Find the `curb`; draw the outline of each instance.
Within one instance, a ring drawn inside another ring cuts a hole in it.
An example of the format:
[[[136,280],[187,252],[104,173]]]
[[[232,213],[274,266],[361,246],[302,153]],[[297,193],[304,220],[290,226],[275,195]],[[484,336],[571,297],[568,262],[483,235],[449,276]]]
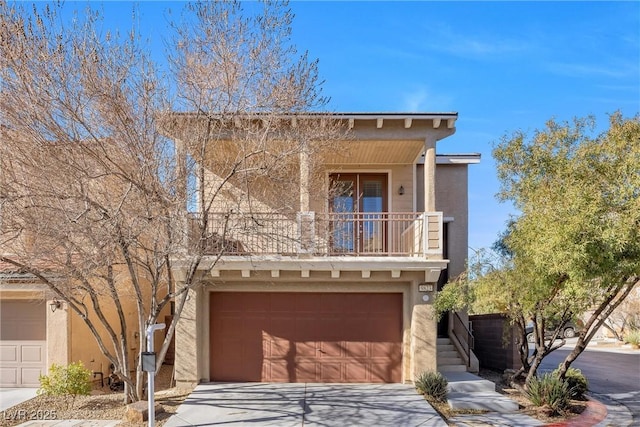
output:
[[[605,405],[599,401],[587,395],[587,405],[584,411],[579,415],[568,421],[564,422],[545,424],[545,427],[583,427],[594,426],[604,420],[607,415],[607,409]]]

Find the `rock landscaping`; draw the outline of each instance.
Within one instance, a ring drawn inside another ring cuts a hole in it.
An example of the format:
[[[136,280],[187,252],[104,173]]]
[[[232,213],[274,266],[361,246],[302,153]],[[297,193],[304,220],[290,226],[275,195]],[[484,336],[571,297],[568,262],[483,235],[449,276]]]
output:
[[[6,411],[0,413],[0,427],[9,427],[33,420],[59,420],[78,419],[101,420],[122,420],[121,426],[138,426],[146,424],[146,402],[144,402],[144,411],[130,411],[127,417],[128,406],[124,403],[124,392],[112,392],[106,384],[105,387],[97,387],[87,396],[68,397],[48,396],[41,395],[10,408]],[[162,426],[189,394],[192,391],[170,387],[173,366],[164,365],[161,369],[155,380],[156,388],[155,399],[157,404],[161,409],[156,409],[156,426]]]

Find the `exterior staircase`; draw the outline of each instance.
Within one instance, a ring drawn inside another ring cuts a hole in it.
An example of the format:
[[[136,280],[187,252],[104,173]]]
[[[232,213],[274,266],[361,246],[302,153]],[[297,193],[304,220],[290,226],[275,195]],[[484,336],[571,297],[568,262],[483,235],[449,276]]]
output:
[[[449,338],[437,338],[437,367],[438,371],[443,373],[448,372],[467,372],[467,366],[461,357]]]
[[[448,404],[454,410],[477,410],[502,413],[518,412],[519,407],[518,403],[495,391],[495,383],[481,378],[469,372],[458,372],[446,371],[442,373],[448,381]]]
[[[518,403],[495,391],[495,384],[467,371],[467,367],[449,338],[437,338],[437,363],[438,371],[444,375],[448,382],[448,404],[454,410],[477,410],[504,413],[516,412],[519,408]]]

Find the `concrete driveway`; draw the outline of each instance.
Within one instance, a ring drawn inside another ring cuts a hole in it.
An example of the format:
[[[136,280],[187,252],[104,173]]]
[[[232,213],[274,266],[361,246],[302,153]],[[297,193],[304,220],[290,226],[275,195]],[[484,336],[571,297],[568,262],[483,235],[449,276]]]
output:
[[[5,410],[25,401],[31,399],[35,397],[37,389],[35,388],[0,388],[0,411],[5,411]]]
[[[444,421],[422,396],[418,394],[412,385],[394,384],[324,384],[256,383],[205,383],[197,386],[172,417],[166,422],[165,427],[232,425],[269,426],[408,426],[447,426]]]

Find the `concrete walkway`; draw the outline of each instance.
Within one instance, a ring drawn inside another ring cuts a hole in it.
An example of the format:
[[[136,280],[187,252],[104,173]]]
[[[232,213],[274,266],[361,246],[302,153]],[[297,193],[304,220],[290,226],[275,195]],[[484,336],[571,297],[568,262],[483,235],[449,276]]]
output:
[[[457,411],[467,411],[471,410],[482,411],[488,411],[500,413],[510,413],[518,411],[519,406],[516,402],[497,392],[495,384],[476,375],[468,372],[442,372],[448,382],[448,403],[452,410]]]
[[[31,399],[36,396],[37,388],[0,388],[0,411],[3,411],[14,406]]]
[[[416,391],[412,385],[394,384],[292,384],[238,383],[209,383],[199,385],[166,423],[165,427],[232,425],[271,426],[401,426],[447,426],[446,422],[437,413]]]
[[[519,405],[512,400],[495,391],[495,384],[469,372],[442,372],[448,381],[449,394],[448,403],[453,410],[471,410],[490,411],[482,414],[475,414],[459,415],[449,419],[449,422],[458,427],[485,426],[508,426],[531,427],[544,425],[545,424],[530,416],[518,413]]]

